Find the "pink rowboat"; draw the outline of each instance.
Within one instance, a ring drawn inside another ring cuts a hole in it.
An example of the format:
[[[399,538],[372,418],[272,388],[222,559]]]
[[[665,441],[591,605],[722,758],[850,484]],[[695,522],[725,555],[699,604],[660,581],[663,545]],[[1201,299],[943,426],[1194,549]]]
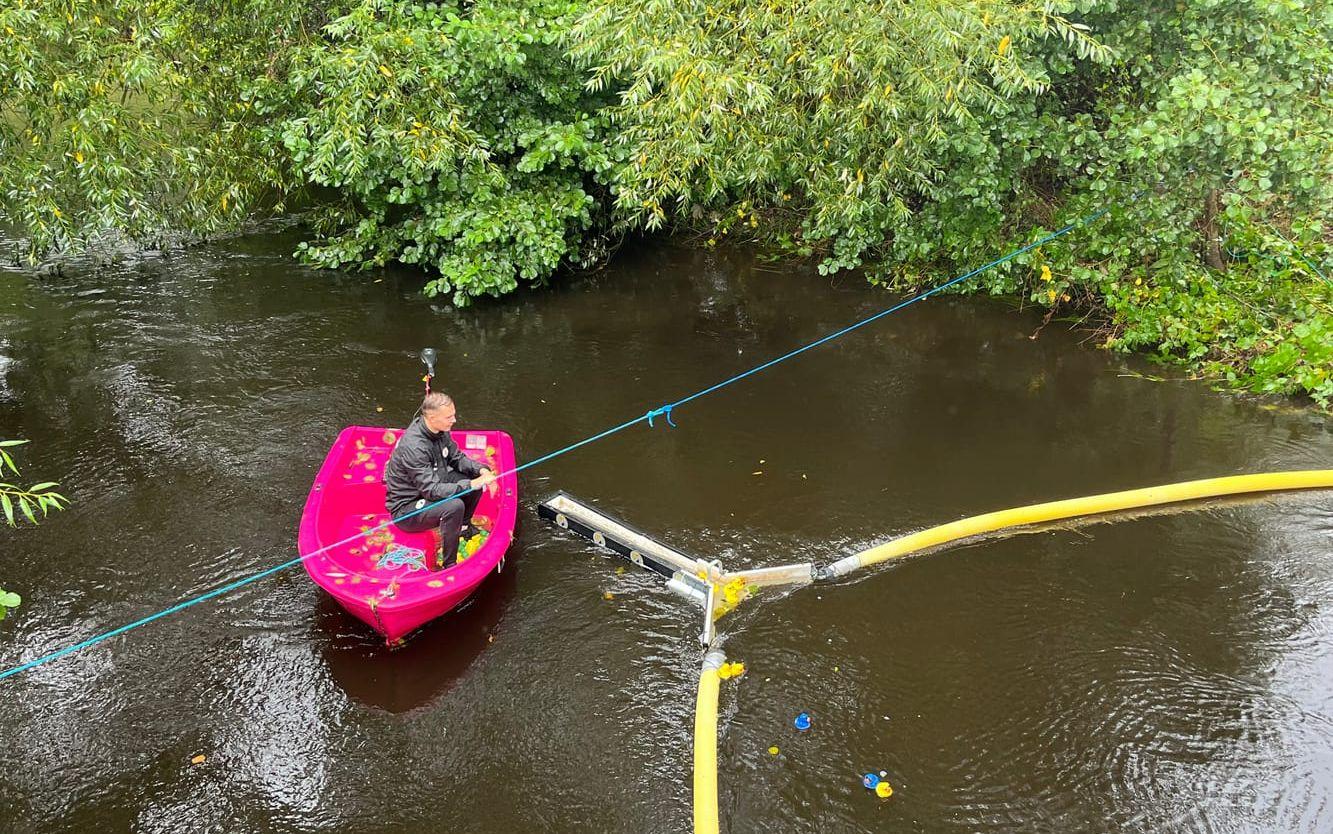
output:
[[[490,533],[473,555],[462,562],[434,572],[420,566],[432,561],[439,545],[437,532],[408,533],[391,524],[375,529],[391,519],[384,507],[383,469],[402,429],[354,426],[344,429],[331,448],[313,484],[304,509],[298,535],[298,550],[311,579],[335,598],[344,608],[379,632],[391,646],[422,625],[450,611],[466,600],[492,572],[499,572],[514,535],[518,501],[514,446],[509,434],[499,431],[453,431],[451,435],[462,451],[501,475],[494,492],[483,491],[472,524]]]

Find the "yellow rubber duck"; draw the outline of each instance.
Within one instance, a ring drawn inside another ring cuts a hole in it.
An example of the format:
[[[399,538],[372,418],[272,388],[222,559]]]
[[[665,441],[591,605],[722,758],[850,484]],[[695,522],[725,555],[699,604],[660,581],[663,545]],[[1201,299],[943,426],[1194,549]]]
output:
[[[477,533],[472,537],[464,542],[460,542],[459,552],[455,563],[462,563],[475,554],[479,549],[483,542],[483,537],[481,533]]]

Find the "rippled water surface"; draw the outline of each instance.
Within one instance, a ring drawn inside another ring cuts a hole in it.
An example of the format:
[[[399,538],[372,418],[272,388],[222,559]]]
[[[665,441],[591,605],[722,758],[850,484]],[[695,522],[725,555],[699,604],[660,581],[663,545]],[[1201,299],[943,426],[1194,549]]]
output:
[[[1236,399],[1192,382],[1148,379],[1162,370],[1099,352],[1059,328],[999,301],[933,299],[676,411],[677,429],[636,427],[523,473],[521,527],[507,568],[468,605],[391,653],[294,568],[0,683],[0,831],[636,832],[689,830],[692,714],[700,654],[697,614],[655,582],[536,519],[532,504],[559,488],[599,505],[678,548],[737,567],[830,560],[915,528],[1025,503],[1225,474],[1333,466],[1333,423],[1291,403]],[[1333,830],[1333,493],[1281,496],[983,542],[790,594],[766,593],[720,622],[729,658],[746,662],[746,676],[723,685],[719,769],[723,829],[732,832],[1308,832]],[[637,416],[888,306],[894,299],[855,280],[660,245],[625,253],[603,272],[461,311],[421,297],[412,275],[333,276],[292,266],[290,239],[263,237],[124,267],[52,278],[0,272],[0,436],[34,440],[19,451],[24,481],[59,480],[74,505],[37,528],[0,529],[0,583],[26,600],[0,627],[0,667],[8,668],[294,557],[300,508],[325,451],[345,424],[404,424],[417,404],[421,346],[440,348],[444,386],[457,398],[462,425],[509,430],[524,461]],[[885,769],[896,793],[882,802],[860,788],[859,773]],[[808,734],[790,728],[799,711],[815,718]]]

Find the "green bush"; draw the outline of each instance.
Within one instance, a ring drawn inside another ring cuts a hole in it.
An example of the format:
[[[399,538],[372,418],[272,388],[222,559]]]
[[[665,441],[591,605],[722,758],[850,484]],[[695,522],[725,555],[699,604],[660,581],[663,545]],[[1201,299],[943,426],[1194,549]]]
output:
[[[605,144],[601,99],[583,92],[581,76],[565,58],[557,40],[581,4],[564,0],[493,0],[431,4],[371,1],[359,4],[324,27],[321,36],[294,53],[291,72],[283,81],[260,85],[253,96],[261,109],[288,114],[273,128],[298,176],[330,191],[314,222],[320,237],[300,249],[306,261],[322,266],[364,268],[394,261],[425,266],[436,276],[426,286],[426,294],[451,293],[455,302],[513,291],[520,281],[541,282],[563,264],[585,262],[598,253],[592,233],[600,210],[598,178],[613,166]]]

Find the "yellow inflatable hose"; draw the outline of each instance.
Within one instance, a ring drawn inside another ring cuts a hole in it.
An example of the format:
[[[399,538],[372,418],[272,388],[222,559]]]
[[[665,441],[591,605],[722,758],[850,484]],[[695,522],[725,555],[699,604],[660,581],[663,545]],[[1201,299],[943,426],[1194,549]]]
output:
[[[1333,488],[1333,470],[1307,470],[1213,478],[1038,504],[979,515],[913,533],[846,557],[817,571],[817,579],[831,579],[844,576],[855,570],[945,544],[1005,529],[1167,504],[1243,494],[1326,488]]]

